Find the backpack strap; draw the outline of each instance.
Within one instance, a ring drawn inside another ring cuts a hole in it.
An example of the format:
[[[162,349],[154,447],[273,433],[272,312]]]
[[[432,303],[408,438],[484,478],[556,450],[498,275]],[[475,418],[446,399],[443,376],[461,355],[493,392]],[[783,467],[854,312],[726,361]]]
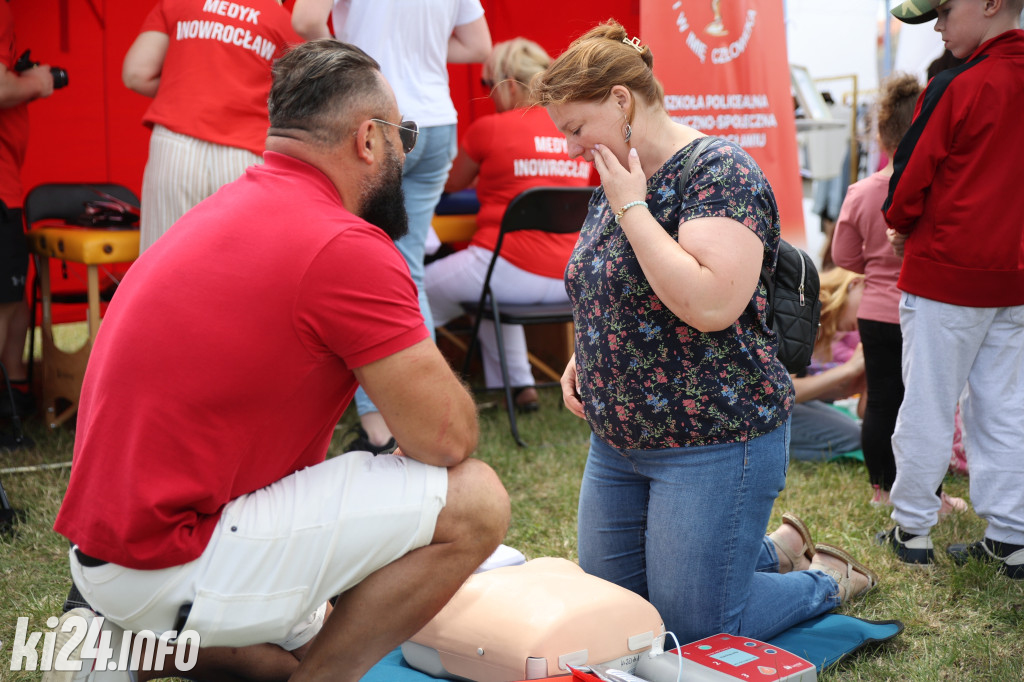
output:
[[[688,159],[681,172],[677,177],[677,193],[681,200],[683,191],[690,178],[694,164],[698,158],[708,146],[714,142],[716,138],[712,136],[705,136],[700,140]]]
[[[681,199],[685,187],[688,183],[695,163],[704,150],[717,139],[712,136],[705,136],[697,144],[677,178],[677,196]],[[763,263],[760,276],[760,281],[766,287],[768,304],[768,317],[767,324],[771,329],[774,322],[774,308],[771,304],[774,296],[774,281],[767,263]]]

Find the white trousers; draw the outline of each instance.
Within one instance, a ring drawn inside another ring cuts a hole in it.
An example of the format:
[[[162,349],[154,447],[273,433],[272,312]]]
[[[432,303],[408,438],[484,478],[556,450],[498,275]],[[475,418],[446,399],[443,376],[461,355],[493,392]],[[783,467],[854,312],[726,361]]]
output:
[[[891,517],[910,534],[927,534],[937,521],[940,501],[935,492],[948,468],[954,430],[955,407],[965,387],[962,413],[970,475],[970,500],[977,514],[988,522],[986,537],[1001,542],[1024,545],[1024,307],[980,308],[956,306],[904,293],[901,298],[900,315],[903,338],[903,378],[906,389],[892,441],[898,473],[890,495],[895,508]]]
[[[160,125],[155,125],[151,134],[149,154],[143,177],[140,223],[140,254],[147,249],[190,209],[224,185],[239,178],[250,165],[262,163],[262,157],[247,150],[211,143],[171,131]]]
[[[426,267],[424,284],[435,325],[442,325],[464,314],[460,301],[478,301],[493,251],[470,245],[470,247],[432,263]],[[568,300],[563,280],[541,276],[521,269],[499,257],[491,281],[492,292],[500,303],[517,305],[564,303]],[[530,386],[535,383],[528,359],[525,332],[521,325],[501,325],[511,387]],[[481,323],[479,335],[486,385],[490,388],[502,387],[502,379],[494,323],[486,320]]]

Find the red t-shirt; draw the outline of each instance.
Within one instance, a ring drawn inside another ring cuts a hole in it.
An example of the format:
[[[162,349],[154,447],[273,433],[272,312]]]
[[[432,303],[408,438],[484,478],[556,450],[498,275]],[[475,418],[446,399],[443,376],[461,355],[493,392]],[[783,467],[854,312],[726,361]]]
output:
[[[23,190],[20,173],[24,164],[29,132],[29,123],[27,103],[22,103],[13,107],[0,109],[0,199],[9,207],[21,207],[23,202]],[[19,54],[15,40],[13,20],[9,6],[6,2],[0,2],[0,62],[12,73]]]
[[[357,387],[352,370],[407,348],[428,337],[406,262],[384,232],[347,212],[331,182],[315,168],[288,156],[267,152],[264,165],[257,165],[190,211],[132,265],[109,308],[90,357],[81,397],[71,480],[54,527],[89,555],[133,568],[156,569],[187,563],[202,554],[225,503],[323,460],[336,425]]]
[[[170,41],[162,69],[158,91],[144,118],[146,125],[160,124],[175,132],[206,141],[262,153],[268,128],[267,100],[271,84],[271,68],[274,61],[303,39],[292,30],[290,14],[274,0],[245,0],[245,4],[220,0],[161,0],[144,21],[141,31],[156,31],[168,35]]]
[[[477,229],[470,243],[494,251],[502,217],[510,201],[524,190],[538,186],[587,186],[591,168],[589,162],[568,159],[565,140],[542,108],[519,109],[482,117],[472,122],[460,143],[469,156],[480,165],[477,188],[477,196],[481,205],[477,218]],[[561,278],[579,234],[552,234],[528,232],[517,232],[506,236],[500,254],[512,264],[526,271],[546,277]]]

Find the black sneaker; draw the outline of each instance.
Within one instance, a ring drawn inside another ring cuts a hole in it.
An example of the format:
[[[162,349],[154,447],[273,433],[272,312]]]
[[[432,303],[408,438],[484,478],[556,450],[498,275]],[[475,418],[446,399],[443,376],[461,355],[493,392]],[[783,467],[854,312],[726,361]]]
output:
[[[889,545],[900,561],[912,567],[928,567],[934,563],[934,548],[930,535],[914,535],[903,532],[897,524],[891,530],[879,532],[875,537],[877,543],[881,545]]]
[[[384,445],[374,445],[370,440],[367,433],[360,425],[356,425],[347,433],[356,435],[344,448],[344,452],[357,451],[366,451],[375,454],[391,454],[397,447],[397,443],[393,437],[388,440]]]
[[[1024,579],[1024,546],[998,542],[986,538],[982,541],[966,544],[954,544],[947,547],[947,552],[954,562],[961,565],[972,559],[987,562],[995,562],[1000,564],[999,571],[1011,578],[1019,580]]]

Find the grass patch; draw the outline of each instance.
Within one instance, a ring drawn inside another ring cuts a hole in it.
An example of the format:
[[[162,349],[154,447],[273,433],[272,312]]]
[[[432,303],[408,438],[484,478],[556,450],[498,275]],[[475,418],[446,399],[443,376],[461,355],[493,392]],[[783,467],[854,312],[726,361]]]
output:
[[[886,549],[873,544],[874,533],[891,525],[887,511],[868,506],[871,491],[862,463],[842,461],[830,463],[792,462],[787,485],[776,506],[772,527],[788,509],[806,520],[816,540],[841,545],[878,572],[883,580],[875,591],[842,610],[865,620],[902,620],[907,630],[890,642],[865,651],[819,676],[823,680],[909,681],[958,680],[1024,680],[1024,583],[996,575],[993,567],[975,562],[959,568],[947,560],[942,549],[951,542],[979,539],[986,526],[972,511],[943,521],[933,532],[940,563],[931,571],[912,570],[899,565]],[[553,556],[576,560],[576,502],[589,439],[589,427],[562,407],[557,389],[542,389],[540,413],[520,416],[520,433],[531,447],[519,449],[510,436],[506,414],[501,408],[482,411],[479,457],[496,468],[512,498],[512,523],[506,542],[531,558]],[[30,630],[44,629],[46,618],[59,613],[69,586],[65,540],[52,531],[52,524],[67,484],[69,469],[0,474],[12,504],[26,512],[14,535],[0,539],[0,675],[0,680],[18,682],[38,679],[39,673],[10,672],[10,648],[18,616],[29,616]],[[26,425],[36,445],[33,449],[0,453],[0,469],[70,461],[74,435],[69,428],[50,430],[37,418]],[[357,419],[351,408],[344,417],[330,452],[339,453],[347,430]],[[948,493],[968,498],[968,480],[949,477],[945,484]]]

